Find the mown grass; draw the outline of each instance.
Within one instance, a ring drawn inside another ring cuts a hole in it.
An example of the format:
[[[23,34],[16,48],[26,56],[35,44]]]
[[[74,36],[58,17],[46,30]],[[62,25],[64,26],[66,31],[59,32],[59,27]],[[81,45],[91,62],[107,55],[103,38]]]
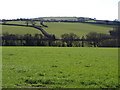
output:
[[[50,23],[46,22],[48,23],[43,23],[49,27],[47,28],[42,28],[45,30],[49,33],[51,34],[55,34],[56,36],[56,37],[60,38],[61,35],[65,33],[74,33],[81,37],[84,36],[90,32],[94,32],[103,33],[109,34],[109,32],[107,31],[114,29],[110,26],[104,25],[91,24],[79,23],[67,23],[59,22],[61,23],[55,22],[50,22],[52,23],[48,22]],[[22,34],[29,33],[33,34],[37,33],[41,33],[42,32],[33,28],[28,27],[12,26],[3,26],[2,30],[4,34],[6,32],[16,34],[14,33],[18,34]],[[24,24],[25,26],[25,21],[10,21],[12,22],[8,22],[6,23],[15,24]],[[39,25],[39,23],[38,21],[36,25]]]
[[[3,47],[3,61],[2,59],[3,67],[3,87],[9,88],[18,87],[22,88],[24,87],[29,88],[27,87],[34,88],[52,88],[50,87],[59,88],[114,88],[118,87],[118,49],[116,48],[91,48],[87,47],[83,48],[79,47],[32,47]]]

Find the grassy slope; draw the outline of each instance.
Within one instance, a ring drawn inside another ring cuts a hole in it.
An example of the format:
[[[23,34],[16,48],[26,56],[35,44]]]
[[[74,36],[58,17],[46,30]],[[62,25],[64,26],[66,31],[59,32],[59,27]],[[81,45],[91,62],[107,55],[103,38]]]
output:
[[[2,28],[2,32],[5,33],[7,32],[13,34],[18,34],[23,35],[28,33],[29,34],[35,35],[33,34],[39,33],[40,35],[41,31],[39,30],[34,28],[28,27],[15,26],[11,26],[3,25]]]
[[[51,34],[54,34],[58,37],[60,37],[61,34],[68,33],[74,33],[80,36],[85,35],[90,32],[106,33],[108,33],[109,30],[112,30],[112,27],[97,25],[90,24],[78,23],[44,23],[49,26],[47,27],[49,28],[44,28],[47,32]],[[25,27],[21,27],[7,26],[3,26],[3,34],[4,32],[15,33],[19,34],[30,33],[32,34],[37,33],[42,33],[38,30],[36,30],[32,28]],[[19,24],[25,24],[24,20],[23,22],[19,21],[11,21],[13,22],[8,22],[6,23]],[[39,23],[36,24],[39,25]]]
[[[108,31],[112,29],[111,27],[96,25],[92,24],[78,23],[46,23],[49,27],[46,29],[45,30],[50,33],[54,34],[59,37],[60,37],[61,34],[68,33],[74,33],[80,36],[85,35],[90,32],[93,32],[104,33],[108,34]]]
[[[77,48],[67,47],[18,47],[3,47],[3,87],[8,87],[6,88],[15,87],[59,87],[80,88],[100,88],[100,87],[104,88],[108,87],[115,87],[117,86],[118,74],[118,61],[117,48],[81,48],[75,47]]]

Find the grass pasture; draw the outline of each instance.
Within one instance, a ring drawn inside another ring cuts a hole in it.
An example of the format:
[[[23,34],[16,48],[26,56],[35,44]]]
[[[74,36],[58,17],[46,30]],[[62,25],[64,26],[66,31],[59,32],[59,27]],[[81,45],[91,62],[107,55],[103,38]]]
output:
[[[56,36],[60,37],[62,34],[67,33],[74,33],[78,35],[79,36],[84,36],[90,32],[107,33],[106,34],[110,33],[107,31],[112,30],[112,27],[108,26],[110,27],[106,26],[92,24],[80,23],[46,23],[47,26],[48,24],[48,28],[45,28],[45,30],[49,33],[55,34]]]
[[[37,33],[37,34],[41,34],[41,31],[37,29],[29,27],[16,26],[12,26],[4,25],[2,27],[2,33],[16,34],[21,35],[28,34],[32,34],[33,35]]]
[[[60,38],[61,35],[65,33],[73,33],[77,34],[77,35],[82,37],[84,34],[84,36],[90,32],[106,33],[106,34],[110,33],[107,31],[114,29],[110,26],[100,25],[93,24],[79,23],[69,23],[59,22],[61,23],[57,22],[50,22],[48,24],[48,22],[44,24],[49,26],[47,27],[49,28],[42,28],[50,34],[55,34],[56,37]],[[2,26],[2,29],[3,33],[8,32],[8,33],[17,34],[24,34],[29,33],[34,35],[36,33],[41,33],[39,30],[29,27],[11,26]],[[6,23],[15,24],[25,24],[25,21],[11,21],[9,22]],[[39,25],[39,23],[38,21],[36,25]]]
[[[79,47],[32,47],[3,47],[3,65],[3,74],[3,87],[10,88],[16,87],[35,88],[49,88],[53,87],[58,88],[116,88],[118,85],[118,57],[117,52],[118,54],[118,49],[116,48],[92,48],[87,47],[83,48]]]

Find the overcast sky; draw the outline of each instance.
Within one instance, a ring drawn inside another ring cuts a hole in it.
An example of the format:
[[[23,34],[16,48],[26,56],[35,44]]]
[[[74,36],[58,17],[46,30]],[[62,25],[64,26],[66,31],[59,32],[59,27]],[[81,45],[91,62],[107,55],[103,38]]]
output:
[[[34,18],[38,17],[61,16],[70,16],[87,17],[94,18],[104,20],[111,20],[118,19],[118,3],[120,0],[0,0],[0,19],[7,19],[24,18]]]

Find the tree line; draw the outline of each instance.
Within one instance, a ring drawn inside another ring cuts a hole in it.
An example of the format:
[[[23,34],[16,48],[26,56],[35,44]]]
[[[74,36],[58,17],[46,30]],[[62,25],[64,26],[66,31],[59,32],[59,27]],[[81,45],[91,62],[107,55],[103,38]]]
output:
[[[113,25],[118,25],[120,23],[116,18],[114,21],[104,20],[96,20],[96,18],[92,19],[93,18],[78,17],[75,18],[77,19],[59,19],[61,20],[53,18],[54,19],[51,19],[39,18],[27,19],[23,18],[17,19],[9,19],[11,20],[7,19],[9,20],[5,19],[0,20],[1,21],[4,23],[7,23],[9,21],[27,21],[26,24],[29,22],[31,22],[33,26],[34,24],[35,26],[35,21],[39,21],[50,22],[64,22],[77,23],[85,23],[96,24],[100,24]],[[96,22],[87,22],[85,21],[90,21],[88,20],[93,20]],[[72,18],[72,17],[71,16],[71,18]],[[34,22],[33,23],[33,21],[34,21]],[[99,23],[99,21],[100,21],[100,22]]]
[[[66,33],[61,35],[61,39],[48,39],[50,38],[43,36],[45,35],[40,34],[30,35],[32,34],[19,35],[15,34],[3,33],[2,38],[2,46],[47,46],[64,47],[118,47],[120,46],[119,41],[120,30],[120,26],[117,27],[113,29],[115,30],[113,30],[109,31],[109,34],[105,34],[101,33],[93,32],[88,33],[86,36],[79,37],[79,36],[73,33]]]

